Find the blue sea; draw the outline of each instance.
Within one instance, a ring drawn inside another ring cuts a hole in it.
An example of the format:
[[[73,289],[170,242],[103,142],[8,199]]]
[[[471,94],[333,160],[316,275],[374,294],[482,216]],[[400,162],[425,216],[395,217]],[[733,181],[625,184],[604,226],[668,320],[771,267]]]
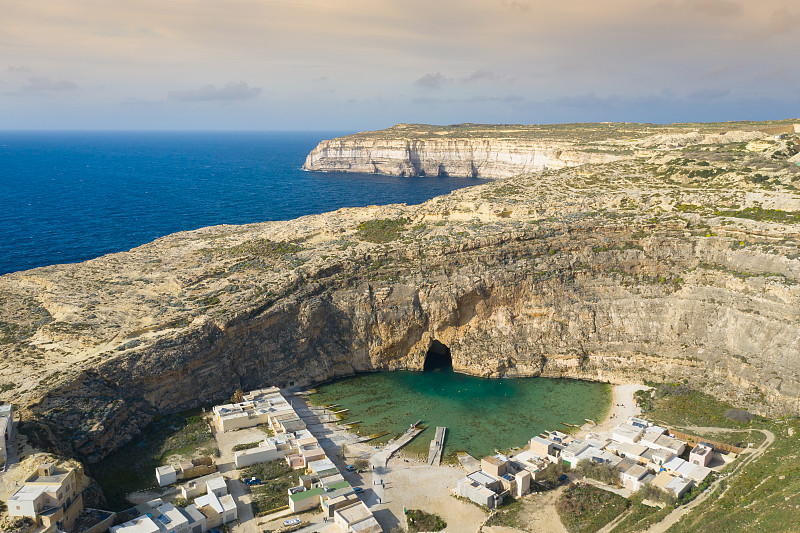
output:
[[[305,172],[301,168],[306,156],[320,141],[347,133],[339,132],[0,132],[0,274],[53,264],[83,261],[109,253],[127,250],[171,233],[219,224],[239,224],[288,219],[348,207],[396,203],[416,204],[459,188],[483,183],[483,180],[458,178],[406,178],[359,174]]]

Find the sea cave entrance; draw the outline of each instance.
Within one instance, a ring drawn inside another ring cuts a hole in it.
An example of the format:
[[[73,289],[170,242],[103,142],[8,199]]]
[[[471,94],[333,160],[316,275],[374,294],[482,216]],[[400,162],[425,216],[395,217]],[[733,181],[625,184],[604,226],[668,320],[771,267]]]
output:
[[[426,354],[423,369],[425,372],[437,370],[452,370],[452,359],[450,350],[447,346],[436,340],[434,340],[431,345]]]

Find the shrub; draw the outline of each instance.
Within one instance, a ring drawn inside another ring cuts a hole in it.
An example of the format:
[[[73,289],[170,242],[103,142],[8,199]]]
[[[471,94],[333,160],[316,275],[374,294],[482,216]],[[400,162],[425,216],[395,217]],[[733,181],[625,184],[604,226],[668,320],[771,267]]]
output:
[[[599,481],[608,485],[619,486],[619,474],[617,470],[609,464],[605,463],[599,464],[593,462],[587,459],[583,459],[576,466],[576,472],[580,475]]]
[[[674,494],[665,490],[650,484],[644,484],[638,492],[640,498],[663,503],[669,506],[675,506],[677,499]]]
[[[447,526],[446,522],[438,515],[432,514],[419,510],[407,510],[406,515],[407,523],[409,532],[431,532],[440,531]]]
[[[255,442],[238,444],[233,446],[232,449],[233,452],[245,450],[254,448],[259,446],[259,445],[261,441],[260,441]]]
[[[406,217],[398,219],[378,219],[362,222],[358,227],[358,235],[361,240],[376,243],[381,243],[390,242],[396,240],[404,230],[409,221]]]

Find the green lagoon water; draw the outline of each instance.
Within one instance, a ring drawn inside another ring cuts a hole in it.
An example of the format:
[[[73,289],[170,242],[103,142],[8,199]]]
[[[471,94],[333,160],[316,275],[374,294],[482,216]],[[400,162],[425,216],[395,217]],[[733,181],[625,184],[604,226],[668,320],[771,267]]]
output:
[[[488,379],[455,373],[450,369],[428,372],[387,372],[364,374],[321,385],[308,400],[317,405],[337,404],[348,410],[348,421],[362,421],[357,433],[365,435],[388,431],[387,439],[405,431],[411,423],[420,420],[429,427],[403,449],[409,453],[426,454],[437,425],[448,427],[444,454],[463,450],[478,458],[491,454],[496,449],[508,449],[515,446],[524,446],[530,438],[544,431],[568,429],[560,423],[583,424],[585,419],[598,420],[606,415],[611,405],[611,385],[576,380],[539,378]]]

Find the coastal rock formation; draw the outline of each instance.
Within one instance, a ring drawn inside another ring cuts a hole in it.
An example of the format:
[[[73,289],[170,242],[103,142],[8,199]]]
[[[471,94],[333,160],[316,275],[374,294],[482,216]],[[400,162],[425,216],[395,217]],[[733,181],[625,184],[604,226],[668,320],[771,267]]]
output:
[[[26,419],[63,452],[96,460],[130,439],[156,415],[227,398],[236,390],[270,385],[306,385],[366,370],[423,369],[425,355],[435,339],[450,348],[455,370],[482,376],[559,376],[615,382],[682,381],[747,409],[771,415],[800,413],[800,274],[800,167],[788,160],[798,152],[799,137],[763,138],[764,147],[752,151],[734,135],[735,142],[675,148],[660,145],[616,161],[521,175],[462,190],[413,206],[398,205],[348,209],[284,222],[212,227],[170,235],[135,249],[78,264],[54,266],[0,276],[0,399],[20,404]],[[623,125],[613,134],[631,145],[658,134],[655,127]],[[603,143],[613,136],[604,125],[585,133],[588,143],[601,142],[590,132],[603,129]],[[691,128],[672,126],[660,133],[672,135]],[[707,124],[706,131],[732,126]],[[751,133],[758,124],[740,128]]]
[[[398,125],[376,135],[372,132],[322,141],[307,157],[303,169],[316,171],[370,173],[401,176],[439,176],[485,178],[504,178],[528,172],[536,172],[547,168],[556,169],[592,163],[605,163],[629,157],[632,151],[605,146],[601,148],[581,145],[570,141],[537,139],[527,128],[509,127],[496,131],[494,135],[474,136],[475,129],[465,126],[458,129],[437,129],[421,131],[420,126]]]

